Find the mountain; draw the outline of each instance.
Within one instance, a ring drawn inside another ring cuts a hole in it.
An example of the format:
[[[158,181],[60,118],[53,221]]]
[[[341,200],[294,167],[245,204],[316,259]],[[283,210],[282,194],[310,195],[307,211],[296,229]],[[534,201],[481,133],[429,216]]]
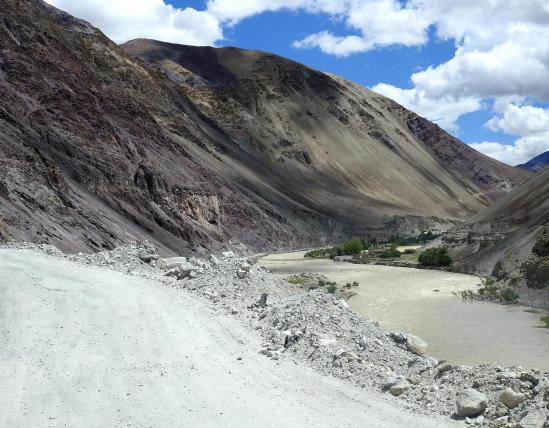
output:
[[[549,164],[549,150],[535,157],[529,161],[523,164],[517,165],[517,168],[521,168],[527,170],[536,172],[543,168]]]
[[[481,213],[455,228],[447,232],[443,239],[443,244],[448,246],[456,262],[456,266],[464,271],[485,276],[492,275],[513,285],[526,285],[531,288],[547,288],[549,284],[549,169],[543,169],[522,185]]]
[[[530,172],[504,165],[477,152],[434,125],[392,101],[358,85],[271,54],[232,48],[217,49],[174,45],[140,39],[119,47],[91,25],[37,0],[3,0],[0,9],[0,238],[55,244],[65,251],[86,251],[109,248],[127,241],[147,239],[157,244],[163,253],[200,252],[232,246],[247,251],[302,247],[337,240],[347,236],[415,232],[431,228],[444,229],[480,211],[530,176]]]

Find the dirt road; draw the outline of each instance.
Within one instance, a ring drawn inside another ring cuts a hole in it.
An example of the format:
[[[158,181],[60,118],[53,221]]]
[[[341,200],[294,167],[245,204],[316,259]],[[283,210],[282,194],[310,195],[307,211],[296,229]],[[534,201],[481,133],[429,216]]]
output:
[[[283,426],[308,427],[441,427],[451,424],[445,420],[418,416],[372,392],[361,389],[287,361],[274,361],[258,354],[261,344],[259,336],[235,319],[215,314],[206,304],[191,297],[184,291],[164,286],[159,283],[97,267],[89,267],[25,250],[0,250],[0,393],[3,398],[0,407],[0,426],[12,427],[63,426],[94,427],[116,426],[161,427],[177,426],[226,427],[278,427]]]

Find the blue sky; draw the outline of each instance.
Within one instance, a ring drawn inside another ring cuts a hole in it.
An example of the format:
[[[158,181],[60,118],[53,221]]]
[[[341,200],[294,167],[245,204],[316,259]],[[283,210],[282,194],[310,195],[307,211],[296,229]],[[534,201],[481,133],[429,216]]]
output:
[[[435,122],[478,150],[510,164],[521,163],[542,152],[549,150],[549,55],[549,0],[539,0],[339,0],[118,0],[116,9],[112,8],[112,0],[46,0],[58,7],[91,22],[117,42],[143,37],[184,44],[230,46],[268,51],[297,61],[319,70],[334,73],[374,89]]]

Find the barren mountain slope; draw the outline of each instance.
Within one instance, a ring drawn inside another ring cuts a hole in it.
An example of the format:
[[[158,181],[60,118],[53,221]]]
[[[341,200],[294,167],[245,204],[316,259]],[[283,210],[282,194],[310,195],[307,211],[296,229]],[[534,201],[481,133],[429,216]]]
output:
[[[179,85],[200,111],[228,135],[233,143],[267,168],[254,171],[278,188],[284,186],[284,193],[301,202],[361,230],[369,226],[380,227],[393,215],[426,217],[435,216],[443,219],[462,220],[504,194],[517,183],[527,178],[527,174],[482,155],[448,135],[435,125],[406,110],[394,102],[356,84],[311,69],[286,59],[267,53],[230,48],[217,49],[176,45],[141,39],[129,42],[122,46],[128,53],[138,56],[154,66]]]
[[[520,168],[536,172],[546,167],[549,163],[549,150],[533,158],[527,162],[516,166]]]
[[[149,239],[159,244],[164,252],[199,251],[240,243],[252,249],[300,247],[359,233],[368,234],[379,230],[406,231],[445,226],[480,210],[531,174],[485,158],[431,124],[374,92],[272,55],[235,49],[189,48],[139,40],[124,47],[131,54],[159,57],[155,67],[127,54],[93,27],[37,0],[4,0],[0,7],[0,238],[52,243],[67,251],[93,250],[137,239]]]
[[[466,271],[487,275],[493,275],[500,279],[508,279],[511,285],[517,285],[524,282],[531,288],[543,288],[549,286],[549,169],[544,169],[494,205],[463,224],[449,231],[442,241],[450,247],[459,268]]]

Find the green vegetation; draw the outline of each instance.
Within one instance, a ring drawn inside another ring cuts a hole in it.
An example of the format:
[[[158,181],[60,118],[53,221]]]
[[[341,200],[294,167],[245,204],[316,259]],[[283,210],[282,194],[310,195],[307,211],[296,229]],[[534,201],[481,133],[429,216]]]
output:
[[[353,287],[358,287],[359,285],[360,284],[356,281],[351,282],[353,283],[348,282],[347,284],[346,282],[345,288],[351,289],[349,288]]]
[[[433,231],[428,231],[416,236],[408,237],[401,237],[398,235],[392,235],[388,242],[389,242],[393,245],[397,246],[418,245],[423,245],[441,236],[440,235],[432,232]]]
[[[545,324],[545,328],[549,328],[549,316],[545,316],[541,318],[541,322],[542,320]]]
[[[401,254],[395,247],[391,247],[379,254],[379,257],[384,259],[393,258],[400,258]]]
[[[501,289],[500,295],[502,299],[506,302],[511,303],[516,303],[519,298],[519,294],[513,289],[508,287],[502,290]]]
[[[447,247],[434,247],[426,250],[420,253],[418,261],[423,266],[438,267],[449,266],[452,262],[452,260],[448,253]]]
[[[328,289],[326,289],[328,293],[333,294],[336,292],[337,288],[338,287],[334,284],[330,284],[327,288]]]
[[[301,276],[293,276],[286,281],[289,283],[295,285],[304,285],[307,279],[305,277]]]
[[[348,255],[353,255],[358,254],[368,248],[368,245],[361,239],[356,238],[351,240],[335,246],[330,248],[312,250],[306,253],[304,257],[313,258],[317,258],[326,257],[333,258],[337,256]]]
[[[413,249],[405,249],[404,252],[404,254],[410,255],[415,254],[416,251]]]
[[[494,278],[486,278],[482,280],[482,287],[476,293],[472,290],[466,290],[461,292],[462,298],[468,300],[477,300],[507,303],[517,303],[520,296],[517,291],[510,287],[502,288],[498,286]]]
[[[319,279],[318,281],[318,285],[321,287],[325,286],[326,284],[327,286],[334,285],[335,287],[336,283],[336,282],[331,281],[327,281],[323,279]]]

